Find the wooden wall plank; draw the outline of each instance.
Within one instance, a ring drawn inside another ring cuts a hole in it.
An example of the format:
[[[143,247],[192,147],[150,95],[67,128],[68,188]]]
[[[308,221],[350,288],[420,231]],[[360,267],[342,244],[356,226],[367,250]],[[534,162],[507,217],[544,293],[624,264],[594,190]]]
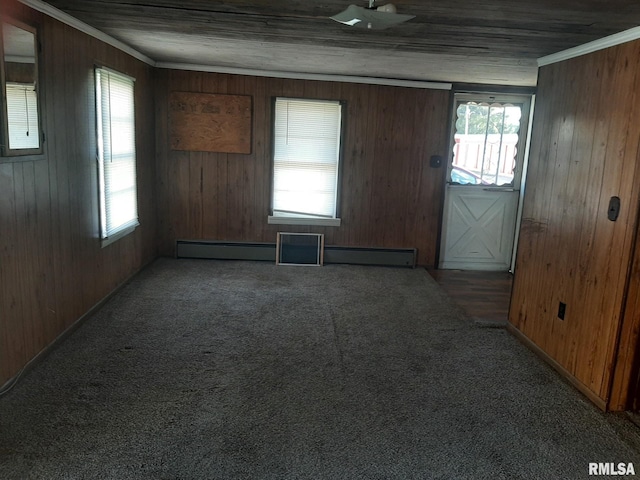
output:
[[[244,156],[238,156],[242,163],[243,169],[242,207],[243,205],[242,216],[242,222],[241,231],[253,231],[259,222],[258,216],[254,209],[255,187],[258,178],[256,168],[257,162]],[[245,94],[248,92],[255,92],[257,87],[257,77],[249,77],[245,77],[243,92]],[[255,115],[255,109],[252,104],[252,116]],[[252,123],[252,135],[254,130]]]
[[[639,148],[640,126],[635,120],[638,112],[635,100],[640,83],[640,42],[636,41],[592,54],[542,68],[539,77],[538,101],[535,114],[528,180],[509,321],[578,381],[589,394],[600,398],[605,405],[610,399],[613,372],[619,345],[621,322],[635,237],[639,198],[637,157]],[[617,222],[607,219],[608,202],[611,196],[621,197],[623,207]],[[564,321],[556,318],[560,301],[567,303],[567,311]]]
[[[253,136],[252,153],[248,155],[216,153],[207,153],[193,165],[188,174],[176,172],[176,168],[195,154],[170,151],[165,141],[158,141],[158,161],[160,205],[168,206],[160,244],[161,255],[173,255],[177,238],[261,242],[274,242],[278,230],[325,233],[325,243],[350,246],[401,248],[419,248],[418,264],[435,266],[444,170],[425,168],[431,155],[446,155],[446,144],[449,92],[313,81],[276,79],[208,73],[169,71],[160,75],[168,80],[156,97],[164,103],[171,91],[184,91],[246,95],[253,96]],[[346,109],[339,208],[343,226],[318,228],[267,225],[267,218],[270,208],[271,174],[272,101],[275,96],[319,98],[345,101]],[[190,220],[183,226],[184,218],[191,218],[196,204],[203,222],[199,226]],[[158,132],[165,132],[166,118],[158,114]]]
[[[54,265],[51,240],[49,236],[52,230],[52,219],[51,215],[49,166],[47,162],[33,162],[34,168],[34,185],[38,186],[35,190],[35,206],[37,222],[37,226],[34,236],[37,244],[36,251],[32,252],[37,274],[37,281],[35,285],[38,312],[39,328],[42,336],[39,349],[45,348],[49,339],[56,337],[59,332],[55,329],[56,323],[56,291],[53,266]]]
[[[585,100],[577,95],[563,95],[563,101],[559,106],[562,111],[562,120],[558,126],[555,170],[556,174],[551,185],[551,194],[548,212],[549,231],[553,233],[545,238],[545,249],[547,262],[557,262],[557,268],[566,274],[559,276],[551,276],[544,282],[551,302],[551,309],[562,301],[575,310],[575,305],[566,290],[572,281],[572,271],[573,259],[565,255],[555,259],[557,252],[563,250],[564,242],[573,241],[576,233],[574,229],[580,223],[570,205],[575,199],[570,195],[579,187],[580,177],[584,169],[580,162],[573,162],[575,140],[580,134],[580,129],[578,113]],[[559,322],[552,315],[543,332],[552,346],[551,356],[562,361],[565,353],[564,343],[568,328],[572,323],[569,318]],[[580,68],[568,68],[566,88],[576,88],[575,83],[582,73]],[[578,312],[568,311],[572,317]],[[556,208],[560,204],[564,208]]]
[[[244,169],[243,164],[248,155],[226,154],[223,169],[225,172],[220,175],[218,183],[218,188],[226,193],[225,204],[228,211],[234,212],[234,218],[225,217],[225,222],[223,227],[227,239],[237,238],[242,235],[243,213],[243,175]],[[236,75],[227,79],[227,91],[231,94],[235,94],[244,93],[245,76]],[[224,173],[226,173],[226,183],[224,180]]]
[[[9,224],[10,228],[4,228],[0,237],[0,251],[2,258],[0,265],[0,277],[2,288],[0,288],[0,309],[3,313],[0,323],[0,334],[3,348],[0,354],[0,363],[4,371],[18,371],[27,360],[27,354],[24,340],[23,307],[23,302],[17,280],[19,273],[19,261],[15,253],[18,248],[18,232],[16,228],[16,213],[15,190],[20,187],[15,186],[14,164],[0,164],[0,189],[3,193],[0,197],[0,220],[4,226]]]
[[[197,232],[200,237],[202,236],[203,224],[203,214],[202,210],[203,198],[203,152],[190,152],[188,161],[189,183],[189,190],[191,194],[188,199],[189,203],[189,223],[190,230]]]
[[[618,333],[619,345],[615,361],[609,405],[612,410],[621,410],[628,409],[636,411],[640,410],[640,242],[640,221],[636,218],[636,232],[632,248],[633,252],[633,258],[629,274],[628,287],[622,314],[622,323]],[[633,90],[632,105],[637,102],[640,89],[640,75],[636,75],[636,85]],[[637,188],[640,183],[640,169],[636,167],[633,185]],[[635,166],[640,165],[640,144],[637,148]],[[640,208],[638,208],[637,216],[640,216]]]
[[[271,104],[268,98],[267,91],[268,82],[262,81],[256,78],[250,88],[254,95],[253,110],[254,159],[250,162],[253,167],[252,180],[252,190],[246,192],[249,197],[247,200],[251,213],[251,224],[250,228],[255,231],[258,238],[265,238],[265,225],[261,219],[269,213],[269,208],[268,199],[270,198],[271,184],[271,176],[265,181],[259,180],[263,174],[264,170],[263,166],[267,159],[271,157],[271,137],[260,136],[256,138],[255,134],[261,125],[269,124],[271,121]],[[256,103],[255,98],[263,98],[268,100],[265,101]]]
[[[3,287],[0,296],[0,387],[68,327],[128,277],[157,255],[155,188],[155,126],[153,120],[153,72],[152,68],[105,44],[13,0],[0,3],[0,13],[37,27],[41,45],[40,86],[43,130],[46,136],[42,155],[19,159],[0,157],[0,253],[0,277]],[[136,78],[136,136],[140,227],[132,234],[105,248],[101,248],[98,227],[99,221],[96,165],[95,160],[95,104],[92,69],[96,63],[111,67]]]
[[[157,153],[156,185],[157,201],[156,217],[158,232],[158,246],[160,250],[166,250],[171,248],[171,241],[176,235],[174,222],[168,221],[178,213],[174,212],[175,204],[167,200],[174,197],[172,191],[176,188],[173,174],[177,163],[168,161],[168,156],[170,149],[168,143],[169,118],[168,107],[168,88],[168,70],[157,70],[154,87],[155,109],[155,149]]]
[[[13,254],[16,258],[19,266],[15,280],[22,299],[22,332],[24,347],[26,352],[34,350],[40,332],[34,327],[35,319],[34,304],[39,300],[34,297],[35,293],[33,288],[34,282],[32,267],[34,262],[29,257],[30,252],[34,251],[32,240],[33,236],[32,231],[33,205],[30,197],[34,187],[28,173],[25,179],[25,170],[30,170],[30,162],[14,164],[14,195],[16,218],[16,231],[19,236]]]
[[[373,89],[367,85],[358,93],[354,84],[344,84],[341,97],[345,99],[345,111],[346,111],[344,132],[345,138],[349,138],[349,147],[343,148],[343,155],[341,169],[341,186],[339,203],[340,213],[346,226],[349,226],[349,219],[355,218],[359,215],[369,216],[371,184],[369,180],[372,174],[373,164],[370,156],[366,154],[367,149],[372,149],[372,144],[368,142],[368,129],[366,123],[364,128],[359,127],[359,122],[351,120],[357,118],[368,118],[371,96]],[[365,227],[357,230],[350,228],[344,240],[347,245],[365,245],[370,237]],[[345,168],[345,159],[349,159],[351,168]]]
[[[612,270],[611,264],[608,265],[609,271],[614,279],[613,283],[617,286],[616,295],[611,301],[617,310],[618,320],[618,329],[611,329],[607,331],[608,337],[600,351],[601,358],[606,362],[607,373],[600,387],[603,394],[610,395],[616,353],[623,356],[620,333],[623,329],[622,323],[625,306],[623,304],[628,297],[628,293],[632,263],[633,248],[637,248],[635,232],[638,226],[638,221],[640,197],[640,167],[637,161],[640,148],[640,136],[637,129],[633,126],[637,121],[637,111],[635,106],[640,98],[640,42],[626,43],[624,61],[631,68],[626,77],[630,79],[634,75],[634,81],[628,85],[632,95],[625,100],[620,99],[621,104],[633,106],[623,127],[628,129],[624,148],[624,158],[623,167],[620,173],[617,189],[614,185],[614,194],[629,201],[622,211],[615,225],[616,229],[624,230],[624,235],[615,235],[613,244],[610,252],[620,251],[628,252],[626,268]],[[627,320],[633,322],[632,313]],[[618,359],[617,363],[623,368],[625,367]]]
[[[592,55],[589,62],[585,62],[588,70],[583,73],[591,75],[594,81],[586,84],[594,87],[590,90],[583,91],[583,99],[594,107],[592,128],[584,134],[584,140],[588,147],[583,150],[581,157],[576,156],[577,161],[586,161],[577,184],[585,186],[581,197],[575,201],[583,217],[591,219],[598,218],[600,206],[600,196],[593,194],[601,189],[605,166],[607,138],[611,127],[611,117],[608,113],[608,95],[602,89],[611,84],[614,72],[610,67],[616,63],[616,50],[611,50],[598,55]],[[580,233],[574,253],[576,265],[571,298],[578,298],[593,285],[595,269],[592,264],[597,222],[579,222]],[[576,371],[579,367],[579,341],[573,341],[566,350],[567,361],[571,371]],[[578,324],[572,324],[571,338],[579,338]],[[590,307],[582,303],[581,311],[589,311]],[[591,140],[587,137],[591,134]]]
[[[590,384],[594,390],[599,389],[608,396],[611,364],[615,361],[612,356],[619,323],[623,296],[626,286],[627,271],[630,260],[630,250],[628,234],[633,228],[637,212],[637,200],[635,196],[633,182],[637,149],[638,130],[632,126],[636,121],[635,105],[629,101],[630,92],[634,92],[635,80],[639,70],[640,42],[633,42],[621,46],[617,63],[620,67],[616,72],[615,91],[608,93],[616,114],[611,124],[607,145],[604,181],[600,197],[600,214],[598,218],[598,228],[601,240],[606,243],[603,249],[595,252],[596,265],[601,265],[603,274],[599,279],[609,284],[608,294],[602,298],[598,310],[606,314],[611,313],[613,328],[600,324],[594,329],[600,338],[592,340],[584,346],[589,352],[589,359],[596,364],[604,364],[607,370],[602,378],[591,371]],[[605,216],[611,196],[620,196],[624,205],[616,222],[608,221]],[[624,263],[620,267],[616,261],[611,262],[611,252],[619,252]]]

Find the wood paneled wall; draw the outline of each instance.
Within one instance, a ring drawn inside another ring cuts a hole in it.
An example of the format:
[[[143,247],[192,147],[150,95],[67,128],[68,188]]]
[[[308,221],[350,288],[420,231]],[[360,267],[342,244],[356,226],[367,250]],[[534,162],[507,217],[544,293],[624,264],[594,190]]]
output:
[[[640,223],[637,227],[634,252],[623,314],[622,324],[620,330],[619,348],[617,353],[609,404],[610,410],[631,410],[636,412],[640,411],[640,281],[640,251],[638,242],[640,235]]]
[[[574,378],[603,408],[610,401],[613,371],[617,358],[622,316],[635,237],[640,181],[638,158],[640,134],[640,40],[549,66],[540,68],[527,186],[510,313],[510,322]],[[611,196],[619,196],[622,206],[618,220],[614,223],[606,217]],[[567,304],[565,320],[558,318],[559,301]]]
[[[199,239],[260,242],[275,242],[277,231],[313,231],[325,234],[327,245],[400,248],[415,246],[418,250],[418,264],[433,266],[435,262],[445,168],[429,168],[430,155],[446,155],[449,102],[449,92],[356,84],[293,80],[182,71],[158,70],[157,75],[156,111],[158,168],[158,222],[161,254],[174,255],[176,239]],[[272,98],[278,96],[345,100],[346,110],[339,211],[342,222],[341,227],[309,228],[267,225],[267,217],[270,211]],[[175,91],[246,95],[253,96],[253,128],[252,151],[251,155],[173,151],[169,149],[168,96]]]
[[[0,158],[0,387],[20,370],[24,365],[112,290],[156,256],[155,199],[155,154],[152,68],[115,49],[76,30],[26,7],[14,0],[2,0],[0,13],[37,27],[42,48],[40,69],[43,130],[46,136],[43,155],[23,158]],[[140,226],[134,233],[105,248],[100,246],[96,163],[93,67],[97,62],[136,77],[136,123]]]

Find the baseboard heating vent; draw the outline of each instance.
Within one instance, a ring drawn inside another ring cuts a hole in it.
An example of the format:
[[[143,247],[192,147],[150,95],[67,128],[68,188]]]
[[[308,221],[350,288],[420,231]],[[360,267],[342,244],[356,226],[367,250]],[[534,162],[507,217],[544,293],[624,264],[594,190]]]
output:
[[[407,267],[414,268],[416,265],[416,249],[398,249],[376,248],[344,247],[332,246],[326,246],[324,252],[324,260],[325,264],[331,263],[336,264],[352,264],[361,265],[384,266]]]
[[[177,245],[176,254],[177,258],[214,259],[241,260],[268,261],[275,262],[276,256],[276,248],[274,243],[256,243],[234,242],[198,241],[188,241],[178,240]]]
[[[177,258],[214,259],[265,261],[276,262],[276,243],[227,242],[221,241],[200,241],[178,240],[176,254]],[[416,249],[398,249],[376,248],[329,246],[324,246],[324,264],[345,264],[383,266],[404,267],[414,268],[416,264]]]

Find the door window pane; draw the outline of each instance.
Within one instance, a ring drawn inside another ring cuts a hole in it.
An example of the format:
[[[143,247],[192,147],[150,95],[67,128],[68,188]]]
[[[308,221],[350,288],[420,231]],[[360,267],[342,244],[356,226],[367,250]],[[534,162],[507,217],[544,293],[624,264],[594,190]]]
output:
[[[462,184],[477,184],[502,186],[513,185],[515,170],[522,108],[518,105],[494,103],[493,104],[470,102],[463,102],[457,105],[453,155],[453,167],[451,171],[451,182]]]

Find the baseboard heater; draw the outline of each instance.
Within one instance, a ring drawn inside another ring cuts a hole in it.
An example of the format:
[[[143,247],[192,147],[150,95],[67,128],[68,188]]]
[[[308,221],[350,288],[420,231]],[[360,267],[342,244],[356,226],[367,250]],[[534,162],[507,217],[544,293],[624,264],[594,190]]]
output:
[[[221,241],[201,241],[177,240],[176,258],[215,259],[269,261],[275,263],[276,255],[276,243],[225,242]],[[400,249],[324,246],[324,264],[347,264],[385,266],[406,267],[414,268],[416,263],[416,249]]]

